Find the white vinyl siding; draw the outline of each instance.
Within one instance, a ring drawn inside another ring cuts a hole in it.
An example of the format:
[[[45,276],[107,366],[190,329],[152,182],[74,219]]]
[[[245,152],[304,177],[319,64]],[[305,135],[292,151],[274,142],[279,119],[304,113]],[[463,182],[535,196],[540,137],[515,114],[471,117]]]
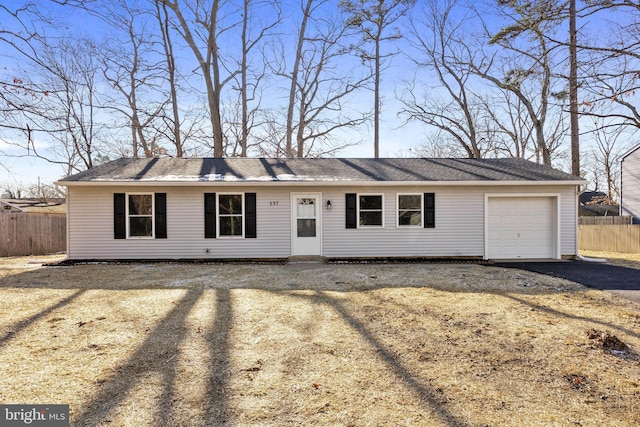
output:
[[[471,257],[484,257],[484,202],[486,193],[557,193],[561,194],[560,243],[561,255],[576,256],[576,218],[577,200],[574,186],[540,186],[519,187],[475,186],[444,187],[432,186],[384,187],[385,204],[384,211],[386,228],[376,228],[345,229],[345,199],[344,192],[373,192],[376,187],[367,187],[359,189],[350,188],[346,191],[333,188],[323,193],[323,198],[332,200],[332,210],[324,213],[323,254],[327,257]],[[397,206],[396,195],[407,193],[434,193],[437,201],[435,209],[436,228],[396,227]]]
[[[229,238],[208,239],[204,238],[204,193],[211,192],[236,193],[255,192],[255,188],[222,188],[201,187],[137,187],[135,192],[165,192],[167,196],[167,239],[134,239],[120,240],[114,239],[113,222],[113,193],[124,192],[121,187],[68,187],[69,210],[68,245],[68,255],[70,259],[188,259],[285,258],[290,256],[289,191],[260,190],[257,195],[257,239]]]
[[[332,199],[332,211],[324,217],[325,230],[323,252],[326,257],[420,257],[463,256],[482,257],[484,249],[483,216],[483,206],[484,192],[464,187],[440,187],[415,186],[411,187],[384,187],[384,217],[385,228],[369,228],[345,229],[344,222],[345,213],[344,192],[337,193],[333,188],[330,193],[325,193],[323,197]],[[437,228],[405,227],[397,227],[397,194],[420,193],[436,193],[435,223]],[[366,188],[361,192],[372,192],[372,188]]]
[[[625,156],[622,160],[621,165],[620,197],[621,199],[621,215],[631,216],[634,224],[640,224],[640,146]]]
[[[172,186],[136,187],[135,192],[150,193],[165,192],[167,201],[167,239],[114,239],[113,220],[113,194],[134,190],[130,188],[99,186],[69,186],[68,191],[68,255],[70,259],[192,259],[285,258],[291,256],[291,193],[321,193],[322,203],[318,205],[322,226],[322,254],[327,257],[484,257],[484,213],[485,193],[560,193],[560,255],[576,255],[576,218],[577,200],[574,186],[485,186],[429,186],[343,187],[291,186],[265,187],[211,185],[207,186]],[[204,239],[204,193],[257,193],[257,239]],[[435,212],[436,228],[397,227],[397,194],[435,193],[437,202]],[[383,227],[345,228],[345,193],[382,194],[384,202],[383,211]],[[331,201],[331,209],[327,209],[327,201]]]

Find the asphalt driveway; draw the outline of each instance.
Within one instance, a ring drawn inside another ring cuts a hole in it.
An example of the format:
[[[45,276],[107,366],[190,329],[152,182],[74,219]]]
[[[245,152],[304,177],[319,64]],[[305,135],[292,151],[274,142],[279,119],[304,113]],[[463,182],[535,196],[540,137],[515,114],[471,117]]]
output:
[[[640,269],[631,268],[604,263],[580,261],[555,262],[519,262],[497,263],[492,266],[520,269],[565,279],[593,288],[608,291],[640,303]]]

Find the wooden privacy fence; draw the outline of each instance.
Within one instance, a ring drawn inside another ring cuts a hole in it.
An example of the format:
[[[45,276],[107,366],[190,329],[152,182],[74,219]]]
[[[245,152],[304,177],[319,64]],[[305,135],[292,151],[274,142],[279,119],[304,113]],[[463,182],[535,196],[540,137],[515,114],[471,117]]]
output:
[[[0,257],[34,255],[39,255],[58,252],[66,251],[66,215],[62,214],[7,213],[0,213]]]
[[[579,250],[584,250],[614,252],[627,253],[640,253],[640,225],[627,225],[578,225]]]
[[[615,225],[632,224],[632,216],[579,216],[578,219],[578,224],[583,225]]]

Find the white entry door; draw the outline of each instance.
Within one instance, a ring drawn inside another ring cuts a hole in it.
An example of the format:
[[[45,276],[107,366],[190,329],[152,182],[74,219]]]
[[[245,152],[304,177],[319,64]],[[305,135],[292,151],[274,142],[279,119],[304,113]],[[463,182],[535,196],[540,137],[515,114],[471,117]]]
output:
[[[322,255],[321,235],[321,193],[292,193],[292,256],[318,256]]]

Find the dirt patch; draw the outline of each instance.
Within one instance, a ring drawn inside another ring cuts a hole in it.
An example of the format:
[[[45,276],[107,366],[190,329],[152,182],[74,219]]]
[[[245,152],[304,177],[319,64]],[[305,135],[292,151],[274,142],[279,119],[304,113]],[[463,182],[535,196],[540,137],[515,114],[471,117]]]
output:
[[[601,331],[593,328],[586,332],[588,337],[596,347],[600,348],[604,351],[620,357],[637,359],[637,355],[630,346],[625,343],[609,331]]]
[[[337,265],[104,264],[46,267],[31,263],[32,258],[0,259],[0,364],[0,401],[4,403],[70,403],[73,425],[279,425],[640,425],[640,366],[634,357],[620,357],[604,349],[613,336],[633,352],[640,348],[640,307],[632,302],[564,280],[524,271],[469,264]]]

